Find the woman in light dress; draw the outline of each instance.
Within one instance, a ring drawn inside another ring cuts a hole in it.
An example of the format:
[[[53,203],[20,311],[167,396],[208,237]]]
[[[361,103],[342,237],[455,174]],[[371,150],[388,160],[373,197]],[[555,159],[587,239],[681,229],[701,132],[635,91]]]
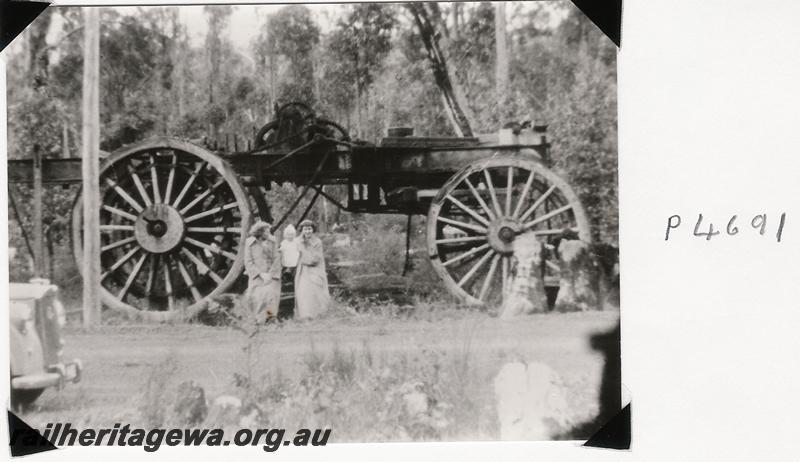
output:
[[[295,280],[295,319],[307,319],[315,317],[326,312],[330,305],[330,298],[325,264],[321,240],[315,234],[316,226],[311,220],[305,220],[299,224],[300,234],[298,241],[299,258]]]
[[[245,271],[248,276],[248,287],[245,297],[255,315],[258,322],[264,322],[277,317],[278,313],[281,289],[281,256],[276,240],[271,232],[269,223],[259,221],[252,226],[249,232],[249,236],[245,242],[245,252],[244,257]]]

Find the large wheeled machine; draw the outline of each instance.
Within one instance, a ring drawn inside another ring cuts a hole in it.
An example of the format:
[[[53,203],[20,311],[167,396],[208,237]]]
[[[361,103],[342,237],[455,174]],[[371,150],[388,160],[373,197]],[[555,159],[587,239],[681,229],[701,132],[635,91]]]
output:
[[[116,151],[103,160],[100,174],[101,192],[100,229],[91,231],[101,233],[102,299],[107,306],[157,320],[196,314],[211,299],[230,290],[243,271],[243,244],[250,226],[258,216],[280,227],[308,193],[326,198],[345,211],[364,213],[427,214],[427,249],[431,264],[450,292],[467,304],[498,305],[511,277],[513,243],[517,235],[530,230],[547,246],[568,232],[590,242],[590,225],[580,202],[568,183],[548,167],[549,144],[543,127],[514,127],[494,135],[471,138],[417,138],[409,128],[390,129],[389,136],[374,144],[351,140],[345,128],[318,116],[306,104],[290,103],[277,110],[275,119],[257,131],[252,150],[231,152],[212,149],[173,138],[156,138]],[[44,182],[80,182],[80,159],[47,159],[43,168]],[[301,193],[286,210],[271,210],[269,186],[272,182],[298,184]],[[10,160],[9,181],[30,181],[32,165],[28,160]],[[81,259],[82,218],[80,194],[73,210],[73,238],[77,259]],[[548,251],[542,269],[547,285],[557,285],[557,263]],[[340,200],[325,191],[326,184],[347,187],[346,199]]]

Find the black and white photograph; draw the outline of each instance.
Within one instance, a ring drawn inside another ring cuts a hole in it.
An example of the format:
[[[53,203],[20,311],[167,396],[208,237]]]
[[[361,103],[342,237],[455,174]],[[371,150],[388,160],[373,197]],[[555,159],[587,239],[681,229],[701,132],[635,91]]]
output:
[[[248,446],[261,455],[288,447],[343,443],[589,440],[623,409],[618,200],[617,45],[569,0],[557,1],[72,6],[50,5],[1,53],[6,66],[10,411],[56,446],[138,446],[149,453],[168,445]]]

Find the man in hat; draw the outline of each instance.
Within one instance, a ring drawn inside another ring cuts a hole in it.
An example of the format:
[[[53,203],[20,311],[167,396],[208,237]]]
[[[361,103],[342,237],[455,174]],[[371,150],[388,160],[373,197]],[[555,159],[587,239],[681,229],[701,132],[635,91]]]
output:
[[[330,304],[330,299],[326,269],[321,240],[315,235],[316,225],[310,220],[305,220],[300,223],[299,228],[301,237],[298,243],[299,257],[295,279],[295,319],[305,319],[314,317],[326,312]]]
[[[276,240],[271,233],[270,224],[259,220],[251,228],[245,243],[245,252],[244,257],[245,271],[249,278],[247,291],[245,296],[259,321],[272,319],[278,316],[281,287],[280,281],[281,273],[281,259]]]

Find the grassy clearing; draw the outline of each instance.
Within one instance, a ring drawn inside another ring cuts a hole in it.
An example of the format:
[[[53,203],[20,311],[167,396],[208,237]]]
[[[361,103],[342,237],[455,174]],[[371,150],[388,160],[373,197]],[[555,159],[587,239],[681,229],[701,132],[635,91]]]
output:
[[[564,392],[580,421],[596,412],[601,358],[586,345],[587,334],[615,323],[615,313],[553,313],[504,322],[483,312],[422,300],[411,307],[394,303],[365,304],[357,310],[338,307],[322,318],[309,322],[292,321],[253,329],[246,326],[213,327],[198,325],[107,325],[87,330],[74,325],[67,329],[67,356],[82,358],[87,366],[86,379],[59,392],[48,390],[25,417],[32,424],[67,421],[84,426],[112,426],[116,421],[139,426],[188,426],[174,410],[180,384],[190,379],[204,387],[209,408],[207,419],[196,426],[230,429],[266,427],[299,428],[323,427],[332,429],[331,442],[496,440],[500,434],[492,381],[502,365],[510,361],[542,361],[558,369],[564,380]],[[233,412],[213,412],[214,402],[220,396],[234,396],[243,404]]]

